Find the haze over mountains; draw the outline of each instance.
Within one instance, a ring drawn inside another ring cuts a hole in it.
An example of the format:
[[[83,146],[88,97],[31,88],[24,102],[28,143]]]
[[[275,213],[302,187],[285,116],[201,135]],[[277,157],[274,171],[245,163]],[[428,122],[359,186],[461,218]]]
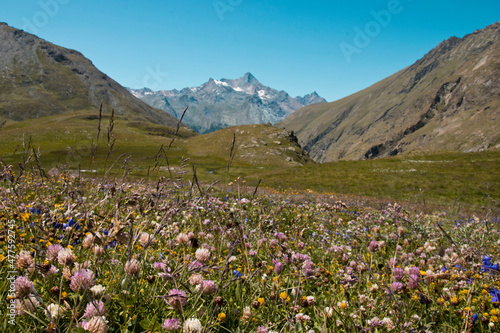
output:
[[[14,28],[0,22],[0,118],[17,121],[61,114],[69,112],[84,110],[98,110],[101,103],[108,109],[114,108],[116,114],[135,122],[150,122],[170,126],[176,126],[178,121],[172,116],[160,110],[155,109],[133,96],[122,86],[97,69],[93,64],[78,51],[63,48],[41,39],[36,36]]]
[[[243,77],[234,80],[226,79],[217,80],[211,79],[199,87],[185,88],[181,90],[163,90],[155,92],[147,88],[141,89],[129,89],[133,94],[155,108],[161,109],[178,118],[182,115],[183,109],[190,107],[182,121],[199,133],[209,133],[230,126],[253,124],[277,123],[297,110],[308,105],[318,103],[323,103],[327,101],[315,92],[305,96],[292,98],[288,93],[268,87],[259,82],[251,73],[246,73]]]
[[[367,159],[388,156],[413,151],[476,151],[500,146],[500,21],[461,38],[452,37],[444,41],[414,64],[364,90],[332,103],[311,105],[296,112],[277,124],[295,132],[303,148],[318,162],[329,162],[344,159]]]

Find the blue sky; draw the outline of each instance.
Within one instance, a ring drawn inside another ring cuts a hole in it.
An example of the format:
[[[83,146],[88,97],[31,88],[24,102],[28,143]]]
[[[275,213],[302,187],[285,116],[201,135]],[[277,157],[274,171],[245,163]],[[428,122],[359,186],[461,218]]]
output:
[[[302,95],[315,91],[330,101],[339,99],[369,86],[413,63],[442,41],[452,36],[460,37],[500,20],[500,0],[463,1],[395,0],[372,1],[220,0],[154,0],[146,1],[108,0],[2,0],[0,20],[14,27],[23,29],[58,45],[78,50],[91,60],[101,70],[125,86],[136,88],[147,86],[156,90],[197,86],[210,79],[237,78],[250,71],[264,84],[289,93],[293,96]]]

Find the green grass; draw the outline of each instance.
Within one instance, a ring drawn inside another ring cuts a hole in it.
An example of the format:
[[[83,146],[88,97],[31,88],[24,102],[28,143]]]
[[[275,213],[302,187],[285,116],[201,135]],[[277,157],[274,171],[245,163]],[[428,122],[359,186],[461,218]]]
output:
[[[96,142],[97,118],[95,112],[88,111],[48,117],[16,123],[10,122],[0,130],[0,155],[4,163],[16,165],[23,160],[23,134],[25,146],[31,137],[33,147],[41,153],[40,162],[45,170],[55,167],[73,170],[97,170],[100,176],[111,167],[109,176],[121,176],[125,174],[135,178],[168,176],[166,155],[170,167],[177,168],[187,157],[185,178],[193,179],[192,165],[196,166],[199,181],[207,184],[218,180],[220,184],[227,184],[239,177],[246,179],[248,186],[253,187],[261,180],[260,187],[278,190],[311,191],[330,194],[340,194],[412,203],[422,206],[446,206],[458,210],[469,209],[486,212],[490,209],[498,211],[500,198],[500,151],[494,150],[466,154],[449,152],[415,155],[404,155],[390,158],[362,161],[342,161],[324,164],[316,164],[307,157],[300,155],[294,143],[282,137],[282,130],[266,125],[252,125],[226,129],[205,135],[188,138],[189,133],[182,129],[179,137],[168,150],[172,137],[172,128],[139,122],[132,122],[116,116],[113,136],[117,140],[108,158],[107,130],[109,125],[109,114],[102,118],[99,146],[95,158],[95,163],[91,164],[91,145]],[[228,168],[233,132],[236,136],[234,160]],[[165,151],[155,159],[162,144]]]
[[[500,152],[496,151],[474,153],[442,153],[362,161],[342,161],[333,163],[309,165],[300,168],[286,170],[282,172],[275,172],[265,181],[272,187],[281,185],[302,189],[310,188],[316,191],[342,193],[407,201],[416,203],[445,205],[456,204],[479,208],[485,205],[499,208],[500,190],[499,186],[500,174]]]

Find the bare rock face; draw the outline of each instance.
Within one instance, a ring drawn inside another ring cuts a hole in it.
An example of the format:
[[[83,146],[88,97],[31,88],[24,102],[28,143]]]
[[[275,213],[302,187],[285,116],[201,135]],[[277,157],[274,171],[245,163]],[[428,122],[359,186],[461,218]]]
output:
[[[57,46],[33,35],[1,23],[0,28],[0,117],[17,121],[81,110],[94,110],[99,108],[101,101],[108,108],[113,108],[116,114],[126,116],[132,121],[147,121],[163,125],[176,126],[178,120],[160,110],[155,109],[133,96],[123,87],[96,68],[91,61],[84,57],[80,52]]]
[[[346,159],[368,159],[400,154],[411,151],[476,151],[500,146],[500,21],[461,38],[453,37],[444,41],[414,64],[362,91],[335,102],[308,106],[296,112],[277,125],[295,131],[301,145],[316,162],[325,162]]]
[[[142,89],[129,89],[134,95],[154,107],[161,109],[178,118],[186,107],[190,108],[183,119],[186,124],[200,133],[207,133],[230,126],[253,124],[264,124],[269,123],[273,124],[282,120],[297,110],[307,105],[327,102],[315,92],[306,96],[293,98],[283,91],[278,91],[263,85],[250,73],[246,73],[243,77],[234,80],[226,79],[217,80],[211,79],[200,87],[185,88],[180,91],[176,90],[168,91],[164,90],[156,92],[146,88]]]

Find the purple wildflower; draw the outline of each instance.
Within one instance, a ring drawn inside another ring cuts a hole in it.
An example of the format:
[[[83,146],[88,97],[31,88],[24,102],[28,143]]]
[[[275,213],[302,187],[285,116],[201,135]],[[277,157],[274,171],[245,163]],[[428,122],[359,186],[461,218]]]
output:
[[[277,232],[279,233],[276,233],[275,237],[276,237],[282,242],[284,242],[287,238],[285,234],[281,232]]]
[[[24,276],[19,276],[15,281],[14,283],[15,293],[18,298],[23,298],[29,295],[34,287],[34,282],[30,281],[28,277]]]
[[[204,280],[201,285],[201,288],[200,288],[203,294],[212,294],[216,292],[216,287],[214,281],[210,280]]]
[[[182,290],[175,289],[171,289],[168,294],[165,300],[171,307],[175,309],[179,309],[187,304],[187,299],[186,294],[187,293]]]
[[[419,282],[419,275],[412,275],[414,274],[410,275],[408,283],[407,282],[408,288],[409,288],[413,290],[418,288]]]
[[[153,264],[153,268],[157,270],[166,271],[166,267],[167,268],[165,264],[160,262],[154,262]]]
[[[59,244],[52,244],[47,248],[46,255],[46,259],[51,262],[54,262],[58,257],[58,252],[64,248]]]
[[[284,269],[284,265],[280,262],[279,261],[274,264],[274,271],[276,274],[280,274]]]
[[[370,252],[374,252],[378,250],[379,246],[379,243],[376,241],[371,241],[368,247],[368,249]]]
[[[393,272],[393,276],[396,281],[401,281],[403,277],[404,273],[404,270],[400,268],[394,268]]]
[[[392,292],[397,293],[401,292],[403,289],[403,284],[400,282],[392,282],[390,286]]]
[[[412,275],[420,276],[420,269],[418,267],[414,266],[409,269],[409,273],[410,277]]]
[[[81,292],[89,289],[94,283],[94,274],[91,270],[87,269],[82,269],[78,271],[71,277],[70,287],[73,292]]]
[[[163,328],[170,332],[172,332],[177,330],[180,328],[181,324],[180,320],[177,318],[173,318],[171,319],[166,319],[162,325]]]
[[[93,302],[88,303],[85,309],[84,316],[85,318],[89,318],[89,319],[95,316],[104,316],[106,312],[105,306],[103,302],[101,301],[91,301]]]
[[[188,268],[191,270],[199,269],[199,268],[203,267],[203,263],[197,260],[195,260],[190,263],[189,262]]]

